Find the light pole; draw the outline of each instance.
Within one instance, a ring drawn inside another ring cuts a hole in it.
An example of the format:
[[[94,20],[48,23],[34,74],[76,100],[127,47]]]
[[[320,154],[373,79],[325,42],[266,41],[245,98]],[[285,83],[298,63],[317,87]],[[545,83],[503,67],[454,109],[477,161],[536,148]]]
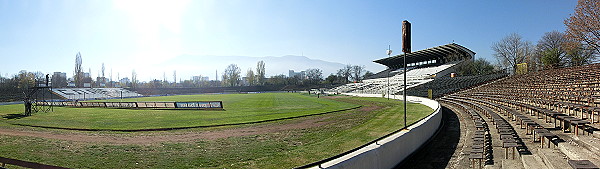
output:
[[[387,97],[389,101],[390,98],[390,72],[391,70],[387,72]],[[386,50],[386,52],[388,56],[389,57],[390,57],[392,52],[391,47],[391,45],[388,45],[388,50]]]
[[[404,113],[404,125],[406,128],[406,115],[407,107],[406,109],[407,103],[406,94],[407,82],[406,84],[407,78],[406,74],[407,69],[406,58],[406,51],[404,54],[403,61],[404,66],[403,75],[404,73],[403,79],[404,83],[403,88],[403,95]]]
[[[411,23],[406,20],[405,19],[402,23],[402,50],[404,53],[403,61],[404,63],[404,84],[403,88],[404,114],[404,125],[406,128],[407,124],[406,113],[407,109],[406,107],[407,103],[406,94],[406,73],[407,68],[406,59],[406,55],[407,53],[411,53]]]

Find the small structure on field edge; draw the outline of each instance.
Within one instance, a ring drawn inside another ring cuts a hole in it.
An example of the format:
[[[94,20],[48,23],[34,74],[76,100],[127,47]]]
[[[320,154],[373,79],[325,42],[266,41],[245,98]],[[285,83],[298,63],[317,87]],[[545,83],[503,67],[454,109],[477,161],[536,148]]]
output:
[[[51,101],[53,98],[53,94],[51,93],[52,89],[51,85],[49,85],[49,76],[47,73],[45,83],[46,84],[37,82],[36,86],[32,87],[27,90],[23,92],[24,96],[24,100],[23,98],[25,110],[23,115],[25,116],[29,116],[33,113],[42,112],[49,112],[53,111],[53,105],[51,104],[44,104],[49,96]]]

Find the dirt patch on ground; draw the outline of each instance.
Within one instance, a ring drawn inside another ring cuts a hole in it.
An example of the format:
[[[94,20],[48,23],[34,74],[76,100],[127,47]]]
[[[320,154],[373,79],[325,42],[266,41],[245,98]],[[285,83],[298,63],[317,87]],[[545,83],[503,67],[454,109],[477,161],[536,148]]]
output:
[[[323,98],[335,99],[336,98],[347,98],[352,96],[323,96]]]
[[[368,106],[364,106],[359,109],[359,111],[373,111],[383,108],[383,107],[375,105],[372,105]]]
[[[282,124],[275,124],[259,125],[248,127],[209,131],[193,132],[150,132],[142,134],[138,134],[118,136],[106,134],[73,133],[57,133],[38,131],[19,130],[9,129],[0,129],[0,135],[21,136],[38,137],[43,138],[83,142],[99,142],[117,144],[150,144],[164,142],[182,142],[191,141],[199,139],[215,139],[240,136],[254,135],[278,132],[290,130],[311,128],[325,125],[329,123],[324,121],[329,117],[322,117],[303,120],[296,120],[290,123]]]

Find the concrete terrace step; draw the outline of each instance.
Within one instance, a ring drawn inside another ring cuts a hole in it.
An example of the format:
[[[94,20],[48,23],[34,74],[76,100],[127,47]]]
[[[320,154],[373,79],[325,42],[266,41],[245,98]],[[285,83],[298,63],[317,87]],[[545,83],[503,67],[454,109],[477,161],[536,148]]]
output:
[[[598,152],[593,152],[585,148],[577,143],[579,141],[569,139],[567,140],[564,141],[566,142],[562,142],[558,144],[558,149],[568,157],[568,159],[573,160],[588,160],[595,164],[600,164],[600,158],[597,153]]]
[[[569,164],[567,163],[568,159],[567,156],[562,153],[558,150],[554,149],[536,149],[538,150],[538,154],[549,169],[561,169],[570,168]]]
[[[522,162],[518,161],[520,159],[515,158],[515,160],[502,160],[500,163],[500,168],[505,169],[524,169],[526,168],[523,164]],[[529,169],[528,167],[527,169]]]
[[[581,143],[580,144],[590,151],[595,153],[597,155],[595,156],[600,156],[600,138],[596,137],[584,136],[577,136],[575,137],[581,141]]]
[[[549,169],[549,168],[537,154],[533,154],[535,155],[523,155],[521,158],[521,164],[524,166],[520,166],[529,169]],[[512,167],[507,167],[512,169],[514,167],[510,166]]]

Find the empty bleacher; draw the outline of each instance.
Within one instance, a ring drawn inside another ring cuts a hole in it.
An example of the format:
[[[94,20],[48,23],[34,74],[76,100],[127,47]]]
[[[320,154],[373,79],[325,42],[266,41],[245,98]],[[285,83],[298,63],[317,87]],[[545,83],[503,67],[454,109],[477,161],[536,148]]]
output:
[[[380,72],[374,74],[367,78],[368,79],[387,78],[385,77],[392,76],[393,76],[399,73],[402,73],[397,71],[396,71],[393,69],[387,68],[389,69],[386,69]]]
[[[444,106],[453,107],[463,114],[473,114],[473,111],[491,118],[499,133],[506,132],[498,137],[505,144],[505,139],[516,140],[516,148],[520,155],[520,161],[507,161],[503,160],[488,164],[505,168],[505,164],[514,164],[526,168],[536,167],[545,168],[572,168],[574,164],[585,163],[589,165],[600,165],[600,146],[598,142],[600,135],[598,131],[600,127],[600,64],[593,64],[584,66],[535,72],[522,75],[514,75],[472,88],[454,93],[438,99]],[[513,144],[507,146],[503,144],[495,147],[507,148]],[[497,121],[502,124],[504,129],[498,127]],[[473,155],[474,159],[479,159],[480,155]],[[452,87],[444,86],[444,88],[461,88],[456,86]]]
[[[445,77],[437,78],[424,84],[407,89],[407,95],[413,96],[428,97],[428,90],[431,89],[433,98],[437,98],[442,96],[448,94],[475,86],[487,83],[494,80],[507,76],[507,74],[503,73],[496,73],[498,74],[480,75],[471,76],[455,77]]]
[[[62,97],[62,99],[75,100],[101,99],[118,98],[140,97],[144,95],[142,95],[132,91],[126,89],[120,88],[57,88],[52,90],[52,92]]]
[[[404,82],[404,74],[402,73],[402,69],[394,70],[387,69],[377,74],[376,73],[375,77],[381,77],[377,78],[367,79],[360,83],[351,83],[334,88],[329,90],[330,92],[341,93],[350,93],[373,94],[380,94],[389,92],[391,94],[395,94],[403,92]],[[406,74],[407,79],[407,89],[410,88],[421,85],[434,80],[433,77],[438,76],[445,76],[441,72],[447,73],[446,69],[447,70],[460,63],[461,62],[453,62],[441,65],[432,67],[416,68],[412,68],[408,70]],[[388,73],[390,73],[390,76],[383,76]]]
[[[468,149],[469,155],[468,155],[470,166],[474,168],[476,163],[479,164],[477,168],[481,168],[486,163],[493,163],[493,150],[491,134],[487,120],[481,117],[481,115],[475,111],[470,107],[460,102],[455,101],[450,99],[444,99],[439,102],[454,110],[460,109],[460,111],[467,112],[468,116],[472,120],[473,124],[467,126],[474,127],[469,131],[473,130],[473,133],[470,132],[466,135],[469,135],[471,139],[466,139],[468,143],[465,144],[470,145]]]

